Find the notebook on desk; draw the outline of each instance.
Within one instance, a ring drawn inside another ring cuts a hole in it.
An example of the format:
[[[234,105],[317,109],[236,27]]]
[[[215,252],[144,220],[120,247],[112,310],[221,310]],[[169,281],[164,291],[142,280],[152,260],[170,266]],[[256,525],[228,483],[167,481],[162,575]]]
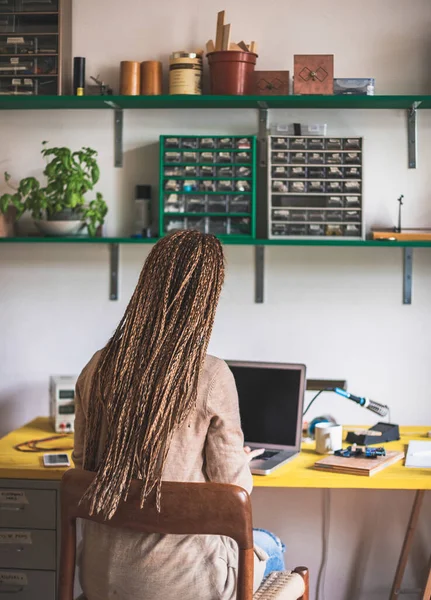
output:
[[[431,468],[431,441],[411,441],[409,444],[407,454],[405,466],[412,468]]]
[[[242,427],[246,444],[253,449],[265,449],[264,454],[251,461],[251,470],[253,474],[267,475],[299,454],[302,436],[302,420],[306,370],[304,365],[279,363],[239,362],[228,362],[235,379],[238,392]]]

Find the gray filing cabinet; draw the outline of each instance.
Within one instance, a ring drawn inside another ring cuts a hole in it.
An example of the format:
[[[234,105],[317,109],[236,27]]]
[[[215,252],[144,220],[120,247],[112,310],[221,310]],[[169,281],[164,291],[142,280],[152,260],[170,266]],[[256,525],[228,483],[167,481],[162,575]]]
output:
[[[0,600],[57,600],[57,580],[59,563],[60,535],[59,482],[43,480],[0,479]]]

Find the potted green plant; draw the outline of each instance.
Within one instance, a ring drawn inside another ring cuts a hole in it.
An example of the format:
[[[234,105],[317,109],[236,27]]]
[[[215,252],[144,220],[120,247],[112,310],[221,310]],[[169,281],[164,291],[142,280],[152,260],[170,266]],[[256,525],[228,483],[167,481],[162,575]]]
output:
[[[0,237],[11,237],[15,235],[16,223],[17,221],[25,211],[25,205],[23,202],[21,197],[17,194],[5,194],[0,197]]]
[[[47,179],[45,187],[34,177],[23,178],[15,188],[10,182],[10,175],[5,172],[5,180],[14,191],[13,195],[4,195],[0,198],[0,202],[6,202],[6,198],[14,198],[16,203],[25,207],[31,214],[38,229],[45,235],[73,235],[86,226],[90,236],[95,236],[99,227],[103,225],[108,209],[101,193],[96,193],[96,198],[88,202],[85,195],[93,190],[99,179],[100,173],[96,158],[98,153],[94,150],[86,147],[74,152],[65,147],[48,148],[47,142],[43,142],[41,154],[48,161],[43,173]]]

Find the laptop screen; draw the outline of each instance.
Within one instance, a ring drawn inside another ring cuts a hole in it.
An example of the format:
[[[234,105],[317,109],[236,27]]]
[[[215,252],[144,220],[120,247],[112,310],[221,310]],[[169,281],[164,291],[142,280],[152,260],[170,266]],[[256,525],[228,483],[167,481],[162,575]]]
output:
[[[249,443],[257,443],[288,446],[299,448],[301,436],[304,388],[305,384],[305,367],[301,365],[291,365],[229,362],[229,365],[235,379],[239,397],[241,420],[245,441]]]

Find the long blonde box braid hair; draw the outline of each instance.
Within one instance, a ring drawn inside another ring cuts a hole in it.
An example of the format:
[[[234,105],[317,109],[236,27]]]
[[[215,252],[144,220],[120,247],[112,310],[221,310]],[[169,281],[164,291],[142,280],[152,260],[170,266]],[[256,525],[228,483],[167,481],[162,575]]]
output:
[[[173,433],[185,422],[196,404],[198,379],[205,357],[224,277],[224,260],[221,244],[215,237],[194,231],[179,231],[160,240],[151,251],[144,265],[136,288],[118,328],[103,350],[91,386],[91,394],[86,425],[84,469],[97,472],[94,480],[83,496],[83,500],[89,501],[91,514],[100,513],[108,520],[112,517],[121,501],[126,499],[132,478],[143,479],[141,507],[152,490],[157,489],[157,506],[160,511],[160,490],[163,471]],[[103,414],[107,422],[107,435],[101,458],[97,459]]]

